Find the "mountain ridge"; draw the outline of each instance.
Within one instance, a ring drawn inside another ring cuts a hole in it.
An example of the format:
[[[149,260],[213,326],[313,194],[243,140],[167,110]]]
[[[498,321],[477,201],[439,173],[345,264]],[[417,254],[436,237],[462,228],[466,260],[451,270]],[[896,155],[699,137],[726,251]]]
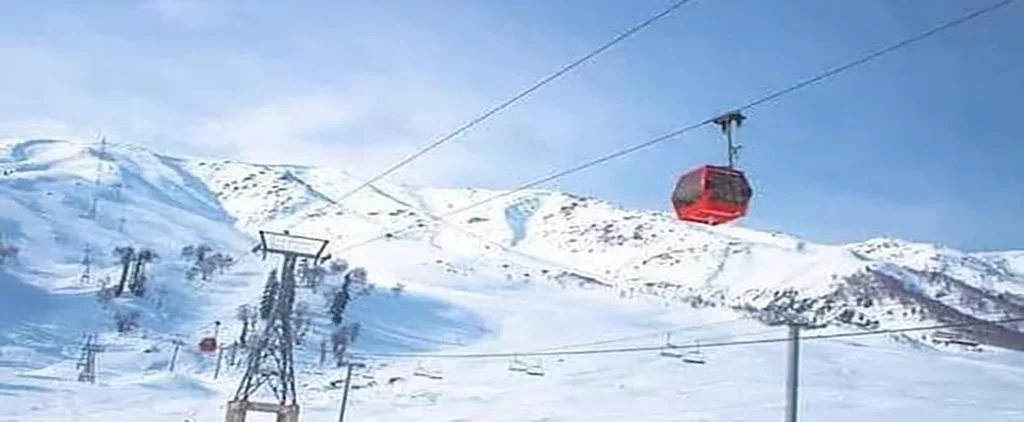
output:
[[[537,349],[538,345],[623,342],[608,336],[658,330],[652,341],[686,324],[685,341],[742,337],[748,329],[771,331],[793,321],[837,332],[979,321],[1024,314],[1019,251],[971,253],[934,245],[880,237],[855,243],[831,245],[735,225],[712,227],[676,221],[668,212],[624,209],[607,201],[549,190],[509,191],[418,187],[381,182],[338,202],[334,199],[362,183],[360,178],[339,169],[246,163],[222,159],[169,157],[137,146],[81,144],[62,141],[9,141],[0,143],[0,196],[2,240],[20,247],[22,256],[0,267],[0,282],[11,295],[0,314],[0,400],[13,414],[67,416],[75,409],[6,398],[7,384],[40,390],[34,400],[56,400],[68,391],[105,397],[102,388],[176,391],[205,406],[231,394],[237,370],[211,381],[212,358],[184,348],[177,373],[166,376],[171,338],[193,341],[209,333],[213,319],[226,322],[220,331],[226,340],[240,337],[235,318],[236,306],[256,301],[273,260],[262,261],[250,252],[257,230],[282,230],[328,238],[328,252],[368,269],[377,292],[355,302],[352,318],[365,325],[363,339],[354,344],[358,353],[426,353],[448,349],[484,352]],[[448,390],[409,378],[413,363],[376,361],[360,385],[361,411],[389,420],[413,420],[438,404],[434,418],[454,418],[444,399],[470,403],[454,411],[468,420],[499,420],[483,404],[502,399],[476,391],[504,391],[497,374],[483,364],[459,363],[450,383],[480,373],[465,390]],[[1004,360],[1002,349],[1024,350],[1020,323],[957,332],[980,343],[977,348],[940,344],[932,332],[897,335],[878,342],[856,342],[884,348],[908,343],[928,353],[954,353],[941,368],[991,381],[972,372],[973,359]],[[154,295],[97,303],[98,279],[117,275],[118,266],[109,249],[128,244],[157,250],[163,258],[151,266]],[[673,385],[660,374],[670,369],[641,356],[622,366],[611,356],[600,365],[618,376],[637,397],[657,396],[668,420],[678,420],[677,394],[701,395],[695,390],[653,393],[654,385]],[[582,420],[593,420],[600,406],[575,388],[609,400],[605,378],[582,362],[545,361],[553,380],[572,380],[559,394],[564,400],[595,403],[572,411]],[[316,415],[334,412],[338,371],[318,367],[315,342],[297,348],[303,380],[302,395]],[[100,377],[107,385],[72,389],[49,381],[73,373],[79,332],[98,331],[109,348]],[[186,265],[178,255],[181,247],[204,242],[239,258],[235,269],[210,281],[182,280]],[[767,346],[750,352],[717,351],[751,374],[763,367]],[[142,327],[136,335],[117,334],[110,326],[113,315],[128,311],[142,312]],[[775,375],[759,373],[750,388],[766,401],[776,392],[755,387],[776,383]],[[742,416],[724,395],[711,398],[725,407],[714,412],[723,418]],[[93,282],[81,282],[82,257],[91,247]],[[710,372],[689,372],[686,376],[706,380],[708,392],[722,385]],[[538,404],[548,416],[568,412],[553,398]],[[330,325],[320,310],[311,336],[325,335]],[[299,298],[316,309],[323,300],[319,293],[303,291]],[[111,418],[119,410],[102,406],[76,409]],[[534,420],[533,411],[508,411],[508,420]],[[414,391],[382,386],[397,376]],[[178,409],[159,407],[166,420],[180,420]],[[461,212],[452,212],[497,195],[503,197]],[[853,346],[832,343],[836,359]],[[657,369],[629,375],[628,366]],[[219,418],[215,405],[198,412]],[[898,393],[870,390],[874,398]],[[865,400],[860,414],[875,414]],[[869,367],[835,367],[843,373]],[[97,197],[97,216],[87,215]],[[813,357],[813,362],[827,366],[830,360]]]

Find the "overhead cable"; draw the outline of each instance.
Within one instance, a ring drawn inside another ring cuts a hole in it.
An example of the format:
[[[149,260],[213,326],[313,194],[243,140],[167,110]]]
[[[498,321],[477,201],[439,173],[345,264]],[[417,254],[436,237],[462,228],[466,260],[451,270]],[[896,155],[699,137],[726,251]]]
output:
[[[965,23],[1013,3],[1018,0],[1004,0],[963,15],[925,31],[843,64],[826,70],[813,76],[749,101],[734,110],[747,110],[767,103],[870,62],[883,56]],[[460,213],[543,184],[605,163],[667,141],[677,138],[686,133],[709,124],[724,113],[716,113],[715,115],[699,122],[688,125],[650,139],[567,169],[558,171],[519,186],[514,189],[501,192],[465,206],[453,210],[439,216],[443,218]],[[416,227],[415,223],[393,230],[388,230],[378,236],[342,248],[339,252],[345,252],[392,236],[397,233]],[[361,186],[367,186],[380,178],[374,178]]]
[[[528,351],[512,352],[478,353],[444,353],[424,354],[410,353],[406,354],[398,353],[353,353],[353,356],[364,358],[378,357],[383,358],[429,358],[470,359],[557,356],[615,354],[645,352],[664,350],[666,346],[644,346],[602,349],[589,349],[560,351],[546,351],[532,352]],[[991,321],[987,320],[961,323],[944,324],[853,332],[802,336],[800,340],[814,340],[872,336],[890,334],[958,328],[987,325],[1011,323],[1024,321],[1024,317],[1018,317]],[[788,337],[776,338],[714,342],[691,345],[685,345],[673,346],[672,349],[708,349],[761,344],[782,343],[793,341]]]
[[[553,73],[543,78],[518,94],[483,113],[458,127],[453,131],[426,145],[405,158],[397,162],[353,189],[341,195],[337,200],[341,201],[387,176],[470,129],[550,83],[554,81],[606,51],[616,44],[632,36],[686,4],[695,0],[679,0],[652,16],[616,36],[596,49],[577,59]]]

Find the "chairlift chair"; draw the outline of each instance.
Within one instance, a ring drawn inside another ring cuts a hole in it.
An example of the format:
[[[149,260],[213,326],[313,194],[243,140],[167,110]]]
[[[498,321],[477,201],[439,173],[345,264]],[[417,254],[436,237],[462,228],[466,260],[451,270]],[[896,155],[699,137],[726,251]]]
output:
[[[682,358],[684,362],[692,364],[705,364],[706,360],[704,355],[699,348],[699,344],[697,344],[694,349],[688,351]]]
[[[529,375],[534,376],[544,376],[545,373],[540,362],[528,366],[525,372]]]
[[[525,362],[523,362],[514,357],[509,362],[508,370],[515,372],[527,372],[528,368]]]
[[[661,356],[676,359],[683,357],[683,353],[677,350],[677,346],[673,345],[671,342],[671,332],[666,335],[666,342],[665,347],[660,353]]]
[[[694,364],[705,364],[706,361],[702,353],[698,351],[691,351],[686,354],[682,359],[684,362]]]
[[[439,370],[437,371],[432,371],[427,369],[422,366],[422,363],[418,363],[413,373],[414,376],[418,376],[423,377],[430,379],[442,379],[442,376]]]

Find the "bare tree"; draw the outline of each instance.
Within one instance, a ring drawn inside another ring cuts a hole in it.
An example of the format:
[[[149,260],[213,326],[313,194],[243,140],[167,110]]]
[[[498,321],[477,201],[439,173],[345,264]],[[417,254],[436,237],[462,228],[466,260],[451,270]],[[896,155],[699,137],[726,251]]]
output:
[[[234,265],[234,258],[227,254],[218,252],[211,255],[209,259],[219,274],[223,274],[225,271],[227,269]]]
[[[99,279],[100,287],[96,293],[98,302],[105,306],[109,304],[111,300],[115,297],[114,292],[114,287],[109,286],[110,280],[109,276],[105,276]]]
[[[134,265],[131,275],[131,280],[128,287],[131,292],[137,296],[143,296],[146,288],[146,282],[148,278],[145,272],[145,266],[150,263],[156,260],[158,256],[155,252],[149,249],[141,249],[135,254]]]
[[[18,254],[19,250],[16,246],[9,243],[5,240],[3,232],[0,232],[0,265],[2,265],[8,261],[16,259]]]
[[[309,258],[303,258],[298,260],[297,265],[295,269],[295,278],[299,281],[299,285],[308,285],[308,279],[310,267]]]
[[[349,330],[345,327],[338,327],[332,332],[330,337],[331,347],[331,353],[335,361],[336,367],[341,367],[347,349],[350,341]]]
[[[305,285],[310,288],[315,292],[316,292],[328,273],[328,270],[322,266],[314,266],[306,270],[304,279],[305,281]]]
[[[344,361],[344,356],[349,346],[353,344],[358,337],[361,326],[357,323],[336,327],[330,335],[331,353],[335,361],[336,367],[340,367]]]
[[[122,334],[134,331],[139,325],[140,316],[139,311],[134,311],[122,312],[119,311],[114,315],[117,332]]]
[[[265,286],[259,305],[259,318],[265,320],[269,318],[274,306],[277,297],[279,286],[279,282],[276,270],[272,270],[269,274]]]
[[[301,344],[310,328],[311,322],[311,317],[309,305],[307,302],[301,301],[294,304],[293,317],[293,329],[295,334],[294,338],[297,345]]]
[[[166,285],[161,283],[156,285],[150,298],[154,304],[157,309],[163,309],[166,303],[169,293],[169,291]]]
[[[114,296],[119,297],[122,295],[129,277],[129,273],[135,254],[135,249],[127,245],[122,247],[116,247],[113,253],[119,259],[122,266],[119,283],[118,284],[114,291]]]
[[[342,259],[335,259],[330,261],[327,268],[328,274],[334,275],[338,275],[342,274],[346,272],[348,268],[348,262]]]
[[[350,297],[348,290],[344,287],[335,290],[331,297],[328,311],[330,315],[331,322],[335,325],[339,325],[343,322],[345,313]]]
[[[236,311],[236,316],[242,324],[242,329],[238,341],[240,345],[244,347],[247,343],[247,339],[251,324],[255,325],[256,319],[256,313],[251,305],[243,304],[238,307]]]
[[[11,245],[4,243],[0,243],[0,265],[2,265],[17,258],[19,251],[18,246]]]
[[[362,267],[357,267],[350,270],[344,277],[344,282],[349,285],[348,290],[353,297],[357,297],[364,296],[372,292],[374,286],[369,282],[367,270]]]
[[[344,315],[349,304],[352,299],[358,297],[366,295],[370,292],[370,285],[367,280],[367,272],[363,267],[358,267],[353,269],[344,275],[341,287],[329,293],[328,300],[328,310],[331,320],[334,325],[340,325],[344,320]]]
[[[234,259],[229,255],[219,252],[214,252],[211,246],[203,244],[198,245],[190,245],[183,248],[181,252],[182,257],[190,260],[192,265],[186,270],[186,278],[193,281],[198,274],[203,281],[209,281],[215,272],[223,273],[228,268],[234,264]]]

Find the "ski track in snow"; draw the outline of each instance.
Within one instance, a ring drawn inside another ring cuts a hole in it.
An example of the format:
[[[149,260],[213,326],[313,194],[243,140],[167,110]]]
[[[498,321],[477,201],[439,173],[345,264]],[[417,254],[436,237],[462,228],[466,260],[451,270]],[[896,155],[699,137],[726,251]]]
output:
[[[22,248],[18,260],[0,267],[0,421],[220,421],[243,370],[226,364],[213,380],[216,357],[197,353],[196,344],[219,319],[224,342],[239,337],[235,307],[257,302],[266,273],[279,262],[249,253],[256,229],[290,229],[297,233],[328,236],[337,248],[421,218],[430,224],[352,251],[344,257],[353,265],[366,267],[376,288],[350,305],[349,318],[363,325],[355,353],[481,353],[536,350],[591,343],[606,347],[662,345],[664,331],[689,326],[671,337],[675,343],[782,337],[786,329],[765,326],[721,305],[698,309],[651,294],[622,295],[625,289],[643,290],[643,281],[668,281],[698,292],[721,291],[737,297],[764,289],[794,288],[809,295],[831,292],[837,276],[849,275],[875,262],[923,271],[941,266],[966,284],[988,291],[1023,292],[1021,252],[970,254],[928,245],[879,238],[853,245],[820,245],[784,235],[731,226],[711,228],[673,222],[665,213],[624,211],[604,202],[551,192],[528,192],[439,221],[434,216],[495,194],[488,190],[417,189],[380,183],[336,205],[332,200],[361,182],[344,171],[165,157],[131,146],[109,145],[107,156],[99,157],[96,148],[60,141],[6,141],[0,142],[0,163],[15,173],[0,177],[0,224],[5,240]],[[708,363],[696,366],[660,356],[655,352],[522,358],[544,370],[544,377],[508,371],[509,359],[370,358],[370,367],[355,375],[350,399],[349,420],[396,421],[734,421],[779,419],[783,411],[786,347],[784,342],[702,350]],[[1024,421],[1024,356],[994,347],[978,352],[936,347],[914,335],[809,341],[802,343],[800,419],[841,421]],[[295,350],[302,420],[336,420],[341,390],[330,383],[343,377],[343,369],[319,365],[319,340],[330,331],[323,294],[300,289],[297,300],[309,303],[316,316],[310,334]],[[78,283],[84,247],[94,248],[93,279],[118,276],[112,247],[128,244],[153,248],[161,257],[150,269],[152,296],[116,299],[105,307],[96,300],[97,285]],[[240,258],[232,269],[209,282],[184,280],[180,247],[204,242]],[[105,349],[98,357],[97,385],[78,383],[76,365],[84,332],[96,332]],[[131,309],[141,312],[141,329],[126,336],[114,332],[112,313]],[[561,271],[613,282],[614,287],[581,287],[554,281]],[[94,194],[99,195],[100,219],[82,218]],[[98,159],[108,164],[98,192],[92,184]],[[173,373],[167,371],[175,339],[184,340]],[[441,380],[412,375],[417,366],[442,374]],[[884,326],[908,326],[920,320],[884,320]],[[122,234],[115,220],[122,212],[129,219]],[[109,192],[113,183],[124,184],[120,197]],[[399,294],[389,290],[400,282],[406,288]]]

